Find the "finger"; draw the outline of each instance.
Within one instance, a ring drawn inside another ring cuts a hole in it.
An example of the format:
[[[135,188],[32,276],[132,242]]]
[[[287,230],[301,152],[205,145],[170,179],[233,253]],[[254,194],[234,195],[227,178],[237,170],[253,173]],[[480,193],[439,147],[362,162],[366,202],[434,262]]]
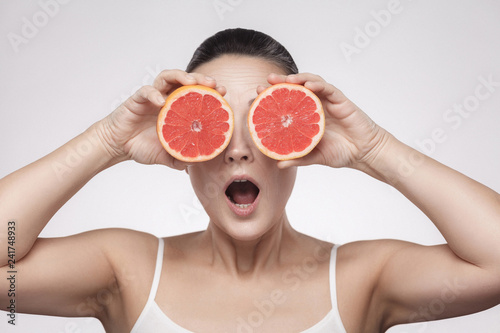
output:
[[[189,164],[186,163],[178,160],[174,158],[165,150],[164,150],[160,152],[156,158],[155,163],[160,165],[164,165],[171,168],[179,170],[183,170],[186,169]]]
[[[216,90],[220,94],[223,96],[227,93],[227,89],[223,86],[218,86],[216,81],[213,77],[198,73],[194,72],[187,74],[190,75],[196,80],[196,84],[203,85],[211,88]]]
[[[272,73],[268,75],[267,80],[271,85],[282,83],[286,82],[287,76],[288,75],[284,75],[273,73]]]
[[[197,84],[206,86],[211,88],[215,88],[216,86],[216,81],[213,77],[205,75],[200,73],[192,72],[193,73],[188,73],[189,76],[195,79],[195,83],[190,83],[193,84]]]
[[[337,88],[333,85],[327,82],[320,76],[315,74],[309,73],[301,73],[297,74],[289,75],[285,78],[287,83],[300,84],[304,86],[312,91],[316,94],[327,99],[330,103],[338,104],[343,102],[347,99],[343,93]]]
[[[333,94],[336,90],[334,86],[323,81],[306,81],[304,84],[305,87],[317,94],[322,94],[326,96],[326,95]]]
[[[277,164],[278,168],[282,169],[291,168],[289,167],[305,166],[315,164],[319,164],[318,158],[317,158],[316,154],[315,154],[311,152],[311,153],[304,156],[300,158],[289,160],[282,161],[278,161]]]
[[[267,87],[260,85],[257,87],[257,94],[261,94]]]
[[[155,163],[158,164],[167,166],[174,169],[181,170],[185,169],[187,167],[186,163],[179,160],[178,160],[168,153],[166,150],[162,149],[156,157],[155,159]]]
[[[155,160],[155,163],[160,165],[164,165],[169,167],[173,167],[173,159],[171,155],[165,150],[162,150],[157,156]]]
[[[173,162],[171,166],[173,168],[179,170],[184,170],[189,166],[193,164],[181,161],[177,159],[173,158]]]
[[[312,91],[317,94],[323,94],[324,97],[328,99],[329,102],[334,103],[341,103],[347,99],[339,89],[332,85],[328,83],[320,76],[315,74],[309,73],[303,73],[288,75],[281,75],[272,73],[268,77],[268,82],[272,84],[285,83],[299,84],[304,86]]]
[[[299,163],[295,160],[289,160],[285,161],[278,161],[277,164],[278,168],[281,169],[287,169],[287,168],[300,166]]]
[[[227,94],[227,89],[223,86],[216,86],[215,89],[217,91],[222,95],[220,96],[225,96],[226,92]]]
[[[335,104],[339,104],[345,102],[347,99],[345,95],[337,88],[331,84],[326,82],[312,81],[308,81],[304,83],[304,87],[309,89],[321,98],[326,98],[330,103]]]
[[[130,98],[125,101],[125,105],[128,109],[133,110],[134,106],[143,105],[151,102],[154,106],[159,107],[164,106],[165,100],[160,92],[151,86],[143,86],[134,93]],[[156,108],[152,108],[157,111]]]
[[[289,83],[300,84],[302,85],[309,81],[314,81],[325,82],[325,80],[320,76],[315,74],[309,73],[300,73],[296,74],[288,75],[285,81]]]
[[[153,83],[153,87],[154,87],[162,93],[166,95],[170,91],[182,85],[189,85],[196,84],[197,81],[194,75],[186,73],[185,71],[175,69],[173,70],[165,70],[160,73],[155,79]]]
[[[309,81],[319,81],[324,82],[324,80],[319,76],[314,74],[308,73],[303,73],[287,75],[283,75],[272,73],[268,75],[268,82],[272,84],[285,83],[289,83],[298,84],[302,85]]]

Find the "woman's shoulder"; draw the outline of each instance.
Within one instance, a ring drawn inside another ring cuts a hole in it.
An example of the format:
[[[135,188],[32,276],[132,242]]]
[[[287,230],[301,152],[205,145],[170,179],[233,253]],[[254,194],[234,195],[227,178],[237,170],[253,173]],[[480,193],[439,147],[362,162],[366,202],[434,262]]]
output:
[[[87,232],[95,244],[89,244],[89,246],[99,246],[102,252],[108,259],[116,271],[122,270],[130,264],[138,268],[143,265],[152,266],[156,259],[158,246],[159,242],[157,237],[149,233],[130,229],[120,228],[107,228],[94,230]]]
[[[366,260],[371,262],[384,261],[391,257],[395,252],[405,248],[418,246],[420,245],[403,240],[389,239],[376,239],[374,240],[359,240],[339,245],[339,257],[346,261],[352,262],[361,260],[362,261]]]
[[[127,263],[132,263],[136,266],[142,263],[150,266],[155,264],[158,256],[159,241],[162,241],[164,245],[164,253],[159,255],[180,257],[195,246],[199,238],[201,232],[197,232],[165,237],[158,237],[152,234],[146,232],[122,228],[111,228],[92,231],[99,240],[102,245],[103,251],[109,253],[116,265],[127,265]]]
[[[105,245],[111,249],[125,248],[124,249],[136,246],[136,250],[145,250],[151,248],[157,248],[158,244],[158,238],[150,233],[139,231],[131,229],[121,228],[107,228],[103,229],[99,229],[88,232],[94,234],[96,238],[99,238],[106,243]]]
[[[347,284],[351,284],[357,288],[364,284],[368,289],[372,287],[376,284],[380,276],[387,264],[396,253],[401,250],[419,246],[417,244],[405,241],[392,239],[378,239],[374,240],[361,240],[346,243],[338,247],[337,254],[337,272],[340,281],[345,280]]]
[[[367,263],[375,264],[380,264],[389,257],[396,251],[409,246],[414,246],[418,244],[392,239],[358,240],[350,242],[333,242],[324,240],[300,233],[297,239],[299,241],[293,243],[293,252],[319,255],[320,253],[329,254],[335,247],[336,251],[337,261],[345,262],[355,266],[367,267]]]

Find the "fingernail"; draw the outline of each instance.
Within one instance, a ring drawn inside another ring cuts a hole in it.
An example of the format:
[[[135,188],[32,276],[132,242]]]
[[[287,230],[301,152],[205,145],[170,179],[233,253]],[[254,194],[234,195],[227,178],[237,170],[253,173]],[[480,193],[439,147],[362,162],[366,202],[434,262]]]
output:
[[[213,78],[209,76],[205,76],[205,79],[209,81],[214,81],[214,78]]]
[[[195,80],[194,76],[190,75],[191,74],[186,74],[186,79],[191,80]]]

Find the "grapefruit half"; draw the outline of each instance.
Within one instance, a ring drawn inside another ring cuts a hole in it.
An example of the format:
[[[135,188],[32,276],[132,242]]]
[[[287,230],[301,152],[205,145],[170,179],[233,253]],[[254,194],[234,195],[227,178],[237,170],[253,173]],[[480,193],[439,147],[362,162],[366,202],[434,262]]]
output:
[[[321,101],[313,92],[301,85],[286,83],[281,83],[272,86],[263,91],[253,102],[248,115],[248,125],[253,141],[262,153],[276,160],[288,160],[304,156],[314,149],[323,136],[325,125],[325,119]]]
[[[233,113],[229,105],[216,90],[201,85],[182,86],[169,95],[158,116],[157,127],[157,133],[161,143],[168,153],[177,159],[187,162],[198,162],[210,160],[222,152],[229,143],[233,131],[234,123]]]

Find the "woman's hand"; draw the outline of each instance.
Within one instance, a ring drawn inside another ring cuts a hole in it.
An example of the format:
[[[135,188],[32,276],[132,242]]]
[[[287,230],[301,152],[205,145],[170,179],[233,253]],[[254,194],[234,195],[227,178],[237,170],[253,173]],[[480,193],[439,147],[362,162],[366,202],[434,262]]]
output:
[[[361,110],[355,104],[345,97],[341,91],[332,85],[326,82],[319,76],[307,73],[302,73],[288,76],[272,74],[268,77],[268,82],[274,84],[286,82],[303,85],[315,93],[321,100],[325,114],[325,131],[322,139],[312,152],[301,158],[277,162],[280,168],[303,165],[320,164],[338,168],[343,167],[349,167],[362,170],[373,161],[385,142],[390,136],[387,132],[376,124]],[[264,89],[259,86],[258,94]]]
[[[174,158],[165,151],[157,137],[156,126],[158,114],[165,102],[165,98],[173,91],[183,85],[191,85],[198,84],[217,89],[223,94],[223,88],[216,87],[216,81],[210,78],[196,73],[189,74],[180,70],[166,70],[161,72],[155,80],[152,86],[144,86],[128,99],[113,112],[96,124],[96,129],[108,152],[114,159],[121,160],[131,159],[144,164],[161,164],[181,170],[188,165]]]

